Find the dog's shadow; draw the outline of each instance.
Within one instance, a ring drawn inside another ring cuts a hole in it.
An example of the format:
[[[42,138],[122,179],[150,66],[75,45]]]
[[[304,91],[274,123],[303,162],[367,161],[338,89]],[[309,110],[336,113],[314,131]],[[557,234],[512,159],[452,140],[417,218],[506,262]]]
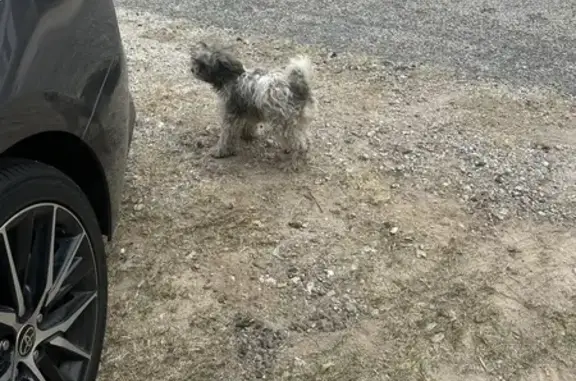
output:
[[[259,128],[257,136],[250,140],[242,140],[235,155],[223,158],[215,158],[210,155],[210,151],[216,144],[219,138],[218,131],[206,130],[200,133],[187,131],[180,134],[177,144],[189,155],[210,173],[220,175],[233,174],[237,175],[241,172],[265,172],[271,174],[281,174],[286,175],[306,172],[308,168],[306,161],[290,167],[288,157],[276,143],[266,135],[263,129]]]

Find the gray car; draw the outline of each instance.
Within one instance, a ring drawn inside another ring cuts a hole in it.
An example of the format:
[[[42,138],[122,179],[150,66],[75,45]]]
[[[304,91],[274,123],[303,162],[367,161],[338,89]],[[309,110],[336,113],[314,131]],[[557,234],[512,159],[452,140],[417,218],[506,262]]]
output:
[[[48,381],[93,381],[97,375],[106,327],[107,277],[104,243],[114,235],[123,186],[125,169],[135,118],[135,112],[128,86],[128,73],[113,0],[1,0],[0,5],[0,381],[25,380]]]

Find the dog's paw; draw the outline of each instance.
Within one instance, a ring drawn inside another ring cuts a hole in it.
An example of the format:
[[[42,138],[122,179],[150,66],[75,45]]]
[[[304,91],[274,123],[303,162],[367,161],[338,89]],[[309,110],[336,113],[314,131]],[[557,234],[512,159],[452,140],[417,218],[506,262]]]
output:
[[[220,147],[217,146],[212,148],[209,153],[213,158],[224,158],[233,156],[236,154],[234,150]]]
[[[292,152],[282,152],[280,155],[280,168],[285,172],[299,172],[305,167],[308,162],[307,156],[305,154],[298,152]]]

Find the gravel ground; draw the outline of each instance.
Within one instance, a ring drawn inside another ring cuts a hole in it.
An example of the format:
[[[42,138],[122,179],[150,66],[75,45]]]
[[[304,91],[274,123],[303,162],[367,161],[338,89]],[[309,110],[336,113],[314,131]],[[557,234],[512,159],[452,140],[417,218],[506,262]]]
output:
[[[576,165],[572,159],[576,144],[574,100],[548,88],[520,88],[496,82],[461,80],[456,73],[431,67],[343,53],[333,54],[315,45],[303,46],[281,40],[239,35],[217,28],[197,29],[186,20],[120,8],[119,12],[139,115],[119,230],[110,254],[111,302],[109,332],[101,380],[339,380],[572,380],[576,372],[576,271],[575,236]],[[313,148],[309,165],[297,174],[281,171],[265,136],[246,146],[237,157],[216,160],[207,156],[219,133],[216,97],[208,87],[193,80],[188,73],[188,45],[200,39],[231,44],[246,64],[283,65],[292,54],[308,53],[316,65],[315,87],[321,111],[312,128]]]
[[[137,10],[144,9],[174,17],[186,18],[196,26],[215,26],[232,29],[242,33],[260,34],[272,38],[288,38],[302,43],[326,46],[335,51],[353,51],[378,55],[386,59],[400,60],[454,68],[465,78],[492,78],[522,85],[542,84],[556,87],[576,96],[576,2],[561,0],[481,0],[292,0],[288,1],[266,0],[251,1],[239,0],[116,0],[120,5]]]

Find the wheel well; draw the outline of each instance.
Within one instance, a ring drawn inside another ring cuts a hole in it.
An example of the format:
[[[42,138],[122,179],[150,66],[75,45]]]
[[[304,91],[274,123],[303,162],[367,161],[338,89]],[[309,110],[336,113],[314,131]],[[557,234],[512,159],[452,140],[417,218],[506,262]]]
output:
[[[79,138],[72,134],[65,132],[44,132],[20,141],[1,155],[5,157],[14,157],[38,161],[56,168],[71,178],[84,192],[91,204],[96,214],[103,235],[109,236],[111,229],[110,201],[108,187],[104,172],[98,160],[95,156],[90,147]]]

